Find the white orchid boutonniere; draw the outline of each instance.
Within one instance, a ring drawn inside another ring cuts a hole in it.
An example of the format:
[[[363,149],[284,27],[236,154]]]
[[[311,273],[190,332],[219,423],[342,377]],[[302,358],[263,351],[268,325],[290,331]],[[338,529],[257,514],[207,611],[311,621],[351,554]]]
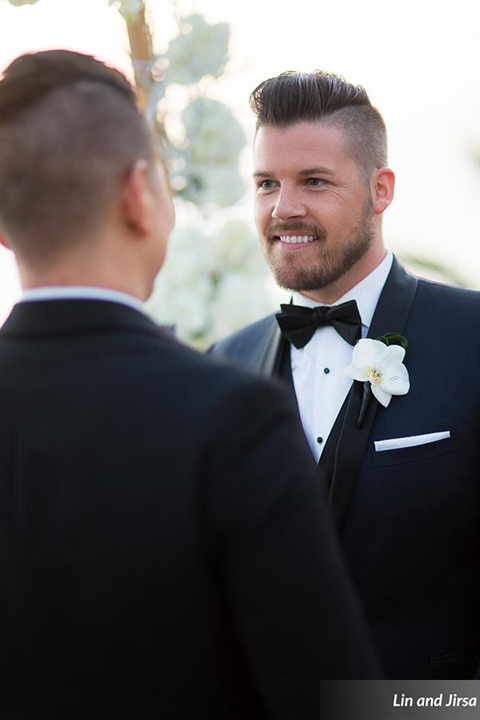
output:
[[[388,333],[377,340],[365,338],[359,341],[354,349],[351,364],[343,371],[347,376],[364,383],[364,392],[359,416],[357,420],[357,427],[360,428],[366,411],[371,394],[386,408],[389,404],[393,395],[404,395],[408,393],[410,386],[408,371],[403,363],[408,345],[406,338],[395,333]]]

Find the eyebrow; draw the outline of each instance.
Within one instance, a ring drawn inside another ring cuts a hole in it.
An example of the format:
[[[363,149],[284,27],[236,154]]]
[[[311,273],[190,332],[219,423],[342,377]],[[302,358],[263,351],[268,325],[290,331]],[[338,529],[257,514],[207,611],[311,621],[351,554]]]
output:
[[[322,174],[335,175],[334,171],[328,168],[324,167],[316,167],[312,168],[300,171],[299,175],[301,176],[305,176],[315,174]]]
[[[334,171],[328,168],[324,167],[314,167],[316,168],[311,168],[300,171],[298,174],[303,177],[306,176],[319,174],[328,175],[335,175]],[[253,177],[264,178],[269,178],[275,174],[264,171],[257,171],[253,173]]]

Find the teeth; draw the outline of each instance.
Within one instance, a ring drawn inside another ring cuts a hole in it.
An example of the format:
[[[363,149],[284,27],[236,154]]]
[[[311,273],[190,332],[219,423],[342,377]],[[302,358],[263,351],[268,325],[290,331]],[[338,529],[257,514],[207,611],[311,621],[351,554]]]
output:
[[[287,243],[293,243],[293,244],[313,242],[316,238],[313,236],[280,236],[280,241]]]

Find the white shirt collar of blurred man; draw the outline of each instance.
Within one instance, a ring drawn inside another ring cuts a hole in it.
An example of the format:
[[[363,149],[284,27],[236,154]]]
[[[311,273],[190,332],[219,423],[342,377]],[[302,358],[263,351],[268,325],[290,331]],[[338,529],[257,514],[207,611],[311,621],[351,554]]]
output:
[[[139,299],[120,291],[100,287],[80,286],[50,286],[46,287],[38,287],[24,290],[19,302],[32,302],[54,300],[82,299],[95,300],[119,303],[130,307],[144,314],[146,314],[143,304]]]

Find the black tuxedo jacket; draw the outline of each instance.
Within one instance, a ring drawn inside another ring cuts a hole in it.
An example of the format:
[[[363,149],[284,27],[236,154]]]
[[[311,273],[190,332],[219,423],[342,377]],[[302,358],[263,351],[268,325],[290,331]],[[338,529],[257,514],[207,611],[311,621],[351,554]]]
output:
[[[367,615],[376,645],[389,678],[473,678],[480,655],[480,293],[420,280],[408,274],[395,260],[373,317],[368,337],[376,338],[391,331],[405,335],[410,343],[405,361],[412,383],[408,395],[393,398],[386,409],[372,397],[361,430],[357,426],[363,384],[355,382],[336,421],[319,465],[320,480],[328,495],[328,503],[340,531],[343,548]],[[268,375],[277,372],[284,343],[273,315],[219,343],[214,350]],[[450,430],[451,438],[415,447],[375,452],[373,441],[426,434]]]
[[[270,718],[316,718],[321,677],[370,677],[378,673],[359,611],[324,513],[315,473],[290,397],[271,384],[207,358],[179,344],[138,311],[112,302],[69,300],[17,304],[0,333],[0,718],[60,719],[159,718],[166,720],[250,720]]]

